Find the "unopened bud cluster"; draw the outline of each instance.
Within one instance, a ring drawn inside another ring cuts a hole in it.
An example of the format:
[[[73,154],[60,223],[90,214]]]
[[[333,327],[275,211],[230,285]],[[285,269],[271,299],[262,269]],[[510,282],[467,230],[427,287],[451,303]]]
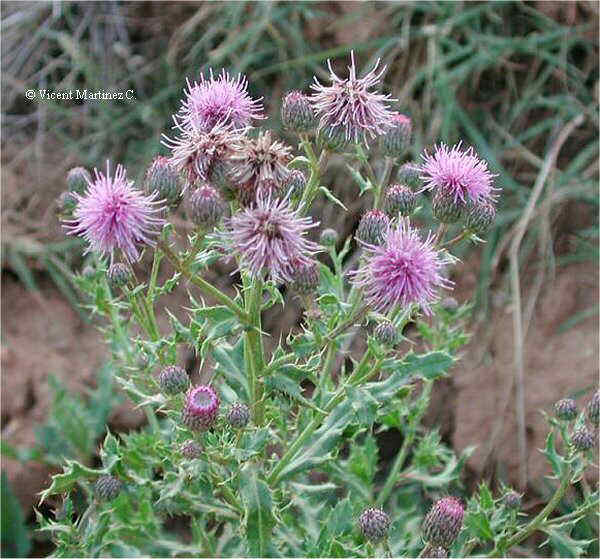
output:
[[[401,114],[396,114],[391,117],[392,124],[386,132],[380,136],[380,145],[384,154],[394,158],[403,156],[410,143],[412,131],[412,121],[408,116]]]
[[[164,200],[166,204],[171,210],[175,210],[180,204],[183,198],[182,192],[183,188],[182,182],[179,175],[169,162],[169,159],[163,156],[158,156],[153,161],[146,173],[144,187],[147,194],[151,194],[157,191],[159,200]]]
[[[516,492],[511,490],[507,492],[504,496],[503,500],[505,505],[508,509],[515,510],[520,510],[522,501],[521,495]]]
[[[590,449],[594,446],[595,441],[595,437],[594,432],[587,427],[583,426],[574,431],[571,437],[571,441],[573,446],[577,451],[584,452]]]
[[[307,264],[300,263],[295,267],[292,273],[292,279],[291,286],[293,290],[302,295],[306,295],[314,292],[317,288],[319,284],[320,276],[319,268],[317,262],[311,260]]]
[[[66,180],[69,191],[74,192],[78,194],[83,194],[87,190],[88,186],[91,181],[91,175],[85,168],[81,167],[75,167],[70,170],[67,174],[67,178]]]
[[[122,287],[127,284],[130,279],[132,275],[130,267],[127,264],[118,262],[111,264],[107,272],[107,277],[110,284],[113,288]]]
[[[180,450],[181,453],[185,458],[190,460],[199,458],[202,454],[202,447],[197,442],[193,441],[187,441],[181,445]]]
[[[298,91],[291,91],[284,97],[281,110],[282,123],[286,129],[298,133],[303,133],[313,130],[316,126],[316,117],[312,106],[308,96]]]
[[[404,216],[408,216],[416,209],[417,197],[416,195],[409,187],[399,184],[391,185],[385,195],[385,207],[386,211],[390,217],[395,217],[399,215]]]
[[[398,341],[398,332],[396,327],[392,323],[388,321],[384,321],[377,325],[374,330],[374,337],[380,344],[391,347],[395,345]]]
[[[600,420],[600,391],[597,391],[593,396],[587,406],[587,411],[588,417],[594,426],[598,427]]]

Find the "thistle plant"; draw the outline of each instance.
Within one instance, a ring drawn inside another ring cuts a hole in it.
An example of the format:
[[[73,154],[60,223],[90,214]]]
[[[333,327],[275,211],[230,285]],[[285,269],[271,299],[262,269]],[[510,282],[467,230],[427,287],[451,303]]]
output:
[[[282,121],[295,140],[292,146],[256,124],[265,125],[262,104],[249,96],[245,77],[232,78],[225,69],[188,83],[171,132],[166,132],[162,143],[169,151],[153,160],[142,187],[130,181],[123,166],[92,174],[80,168],[69,173],[69,188],[77,202],[64,228],[88,241],[88,262],[97,273],[77,275],[78,285],[90,295],[90,309],[102,319],[121,388],[147,416],[147,427],[127,434],[107,433],[100,448],[100,467],[69,461],[41,496],[63,495],[66,513],[55,519],[39,517],[42,529],[53,534],[59,556],[433,556],[502,555],[537,530],[562,535],[596,506],[598,494],[590,492],[568,515],[549,518],[570,485],[584,474],[597,434],[585,425],[585,411],[573,424],[553,418],[546,451],[559,485],[545,508],[529,521],[519,517],[521,495],[494,498],[485,485],[470,499],[461,490],[460,473],[468,452],[458,457],[422,424],[436,380],[449,374],[467,337],[462,330],[469,306],[445,303],[454,285],[448,277],[458,259],[451,253],[460,242],[484,242],[479,236],[491,226],[499,193],[486,163],[470,147],[440,145],[420,155],[411,151],[412,120],[396,110],[392,96],[380,90],[384,69],[377,65],[361,77],[353,54],[347,76],[336,75],[330,62],[330,83],[314,82],[311,93],[289,92],[282,101]],[[334,151],[343,154],[358,194],[371,204],[352,237],[344,239],[314,214],[322,204],[341,204],[323,181]],[[282,310],[292,297],[300,299],[302,321],[276,340],[263,329],[263,311],[272,307]],[[376,434],[391,428],[401,432],[403,442],[391,465],[379,463]],[[178,288],[190,295],[184,309],[166,309],[168,327],[156,319],[165,295]],[[231,267],[233,288],[224,290],[205,278],[218,261]],[[451,216],[429,231],[418,216],[429,203]],[[171,517],[181,519],[189,536],[182,540],[167,528]],[[183,350],[191,350],[197,358],[193,372],[182,363]],[[586,410],[593,424],[598,424],[598,396]],[[146,277],[131,265],[143,259],[153,262]],[[419,345],[409,339],[408,324],[417,325]],[[173,212],[183,213],[189,227],[182,230]],[[564,437],[563,449],[556,448],[556,433]]]

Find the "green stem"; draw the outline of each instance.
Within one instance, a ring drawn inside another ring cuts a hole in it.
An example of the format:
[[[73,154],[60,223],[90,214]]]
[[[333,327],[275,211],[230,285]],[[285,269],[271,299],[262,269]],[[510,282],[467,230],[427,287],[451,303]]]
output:
[[[244,324],[248,325],[250,321],[248,314],[234,301],[228,296],[199,276],[192,274],[188,269],[173,252],[170,248],[164,241],[159,241],[158,246],[167,257],[176,270],[207,294],[214,298],[222,304],[230,309]]]
[[[458,243],[469,236],[471,231],[465,230],[450,240],[441,245],[441,248],[447,248],[454,245]]]
[[[427,407],[421,404],[419,413],[415,414],[409,422],[408,428],[401,447],[397,455],[383,487],[380,492],[376,502],[376,506],[381,507],[389,497],[393,489],[399,474],[404,466],[407,455],[416,435],[417,427]],[[430,396],[433,384],[431,381],[426,381],[420,398],[420,402],[427,400]]]
[[[570,484],[572,471],[569,464],[564,473],[563,477],[559,486],[550,500],[538,515],[522,529],[510,538],[501,549],[496,547],[489,556],[492,557],[500,557],[513,546],[518,544],[528,537],[542,525],[550,513],[554,510],[561,500]]]
[[[352,326],[358,321],[362,319],[368,310],[367,306],[362,306],[352,312],[352,310],[349,318],[336,327],[326,338],[330,342],[334,340],[347,329]]]
[[[246,303],[246,312],[250,319],[250,326],[246,333],[246,342],[245,353],[249,382],[252,387],[251,394],[251,404],[256,425],[261,426],[264,421],[263,385],[261,378],[264,374],[265,368],[264,350],[262,338],[261,321],[263,279],[258,278],[253,281],[244,275],[244,295]]]

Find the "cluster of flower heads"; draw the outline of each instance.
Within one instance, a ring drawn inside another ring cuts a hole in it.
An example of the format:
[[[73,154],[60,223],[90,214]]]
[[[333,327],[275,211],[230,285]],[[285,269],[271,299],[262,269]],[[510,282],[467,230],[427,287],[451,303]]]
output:
[[[91,249],[110,254],[119,249],[127,261],[139,259],[141,245],[152,244],[168,210],[175,210],[184,198],[187,215],[197,229],[206,232],[219,225],[227,210],[226,200],[235,201],[233,215],[225,220],[220,242],[248,273],[281,282],[290,282],[296,292],[306,294],[318,284],[319,272],[313,257],[320,247],[308,239],[308,231],[317,225],[297,207],[308,179],[301,171],[289,169],[293,150],[266,131],[250,134],[253,122],[264,118],[261,100],[250,97],[244,76],[233,77],[224,70],[216,76],[211,71],[195,82],[188,81],[180,108],[174,116],[175,137],[163,136],[163,144],[171,151],[168,157],[158,156],[147,171],[142,191],[135,189],[120,165],[113,177],[95,171],[95,181],[80,167],[70,172],[70,198],[63,203],[74,211],[67,225],[71,233],[86,237]],[[353,273],[353,282],[363,290],[366,302],[374,311],[387,312],[398,306],[418,305],[428,314],[442,289],[452,286],[443,273],[449,259],[431,234],[423,237],[407,220],[418,205],[417,194],[430,190],[434,212],[442,222],[451,222],[466,213],[467,227],[480,234],[494,220],[496,191],[488,165],[469,147],[440,145],[431,153],[424,151],[422,161],[401,165],[396,182],[383,194],[383,208],[365,213],[356,234],[367,255],[359,269]],[[413,129],[410,118],[389,108],[393,99],[378,89],[385,68],[378,64],[360,79],[352,52],[347,78],[337,75],[328,61],[331,85],[323,85],[315,78],[312,95],[293,90],[284,97],[281,116],[285,127],[301,135],[314,131],[328,149],[378,138],[383,155],[393,159],[405,153]],[[127,281],[125,274],[114,274],[115,278]]]

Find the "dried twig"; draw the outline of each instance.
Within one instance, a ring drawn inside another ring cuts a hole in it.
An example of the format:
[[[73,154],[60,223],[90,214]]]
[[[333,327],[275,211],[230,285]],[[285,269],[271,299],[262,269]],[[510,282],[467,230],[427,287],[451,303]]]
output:
[[[516,408],[518,436],[519,466],[519,480],[521,489],[524,489],[527,483],[527,450],[525,426],[524,364],[523,352],[524,342],[518,257],[521,243],[534,210],[537,201],[542,191],[548,176],[556,161],[559,151],[568,137],[584,120],[584,116],[580,114],[569,122],[560,132],[547,154],[545,158],[522,216],[517,225],[511,244],[509,252],[511,290],[513,297],[513,327],[516,394]]]

